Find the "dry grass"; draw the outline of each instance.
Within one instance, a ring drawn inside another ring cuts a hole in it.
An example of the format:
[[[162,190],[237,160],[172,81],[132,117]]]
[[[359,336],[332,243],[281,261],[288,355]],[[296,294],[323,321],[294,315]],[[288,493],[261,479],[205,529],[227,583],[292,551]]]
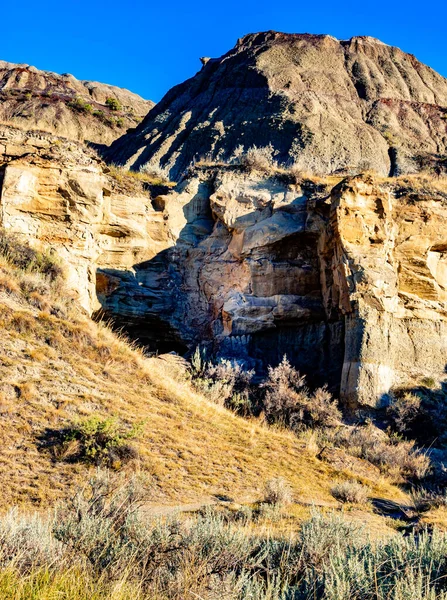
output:
[[[108,174],[121,184],[133,184],[137,183],[153,185],[162,185],[170,187],[174,187],[176,182],[171,182],[154,170],[149,169],[145,170],[134,171],[112,164],[108,166]]]
[[[316,459],[306,448],[306,442],[281,429],[270,429],[255,420],[247,421],[212,403],[194,391],[186,379],[174,379],[171,364],[159,359],[147,359],[105,327],[94,323],[79,312],[68,292],[54,289],[54,285],[41,278],[39,290],[51,309],[42,311],[29,301],[29,275],[14,268],[3,257],[0,261],[0,274],[9,282],[0,292],[0,325],[2,332],[0,347],[0,413],[2,417],[0,471],[3,504],[47,505],[62,497],[84,480],[90,468],[87,464],[59,460],[47,449],[39,448],[39,439],[47,429],[60,430],[76,420],[92,417],[115,418],[129,428],[144,420],[145,425],[137,443],[138,457],[124,468],[146,474],[154,482],[154,498],[163,503],[207,500],[215,495],[226,494],[241,502],[259,499],[264,482],[279,476],[289,481],[294,495],[302,502],[331,503],[331,486],[340,473],[330,466]],[[367,482],[375,492],[396,499],[404,499],[406,495],[387,483]]]
[[[354,480],[352,481],[346,481],[336,484],[332,489],[332,494],[335,498],[344,503],[364,504],[368,501],[369,489],[367,486],[361,484]]]

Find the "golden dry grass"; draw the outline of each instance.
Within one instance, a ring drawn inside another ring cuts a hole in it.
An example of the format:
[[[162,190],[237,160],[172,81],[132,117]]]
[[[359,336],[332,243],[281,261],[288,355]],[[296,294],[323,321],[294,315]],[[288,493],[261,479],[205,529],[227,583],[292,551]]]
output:
[[[70,463],[55,459],[49,449],[40,449],[38,441],[47,428],[60,430],[80,418],[92,416],[116,417],[129,426],[144,420],[143,432],[137,443],[139,457],[124,468],[146,474],[154,483],[154,502],[165,504],[208,501],[219,495],[229,496],[240,504],[260,500],[266,480],[283,476],[291,485],[296,506],[278,525],[280,530],[308,516],[310,505],[335,506],[330,490],[335,481],[352,478],[352,473],[338,471],[315,457],[315,452],[305,439],[300,440],[290,432],[266,427],[262,422],[245,420],[210,402],[193,390],[187,378],[176,370],[170,362],[156,358],[148,359],[101,324],[96,324],[81,314],[68,293],[57,295],[65,300],[56,302],[49,291],[46,298],[49,305],[58,306],[57,314],[34,307],[20,291],[20,279],[27,276],[0,259],[0,275],[3,282],[0,291],[0,398],[1,430],[0,481],[4,509],[13,504],[45,507],[66,496],[85,481],[93,467],[83,463]],[[405,494],[385,479],[374,481],[360,479],[377,495],[396,500],[405,500]],[[369,506],[363,512],[372,516]]]
[[[142,184],[145,183],[156,186],[159,185],[163,185],[169,187],[174,187],[177,183],[167,181],[150,173],[148,173],[141,171],[134,171],[112,164],[107,166],[108,174],[121,184],[128,185]]]

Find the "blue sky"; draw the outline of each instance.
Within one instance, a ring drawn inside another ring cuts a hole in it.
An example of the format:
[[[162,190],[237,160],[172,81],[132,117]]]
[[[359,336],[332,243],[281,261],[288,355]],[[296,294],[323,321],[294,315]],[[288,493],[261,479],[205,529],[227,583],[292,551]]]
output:
[[[447,0],[432,0],[425,2],[410,0],[345,1],[313,0],[289,2],[270,0],[181,1],[105,0],[80,1],[76,0],[21,0],[17,3],[2,0],[2,31],[0,37],[0,58],[14,62],[25,62],[42,69],[71,73],[80,79],[92,79],[128,88],[157,102],[169,88],[191,76],[200,69],[199,56],[220,56],[232,47],[238,38],[247,33],[271,29],[288,32],[327,33],[345,40],[354,35],[371,35],[413,54],[419,59],[447,77]]]

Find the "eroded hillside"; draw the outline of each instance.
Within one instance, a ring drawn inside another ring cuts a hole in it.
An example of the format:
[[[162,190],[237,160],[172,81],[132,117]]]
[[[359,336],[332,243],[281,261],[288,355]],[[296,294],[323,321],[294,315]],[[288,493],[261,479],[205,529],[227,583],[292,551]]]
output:
[[[443,381],[446,350],[446,189],[444,179],[423,177],[387,179],[366,175],[344,178],[312,178],[276,168],[269,172],[223,165],[198,167],[174,189],[145,181],[106,167],[93,153],[48,136],[27,136],[16,130],[4,129],[5,144],[2,189],[2,226],[41,247],[49,245],[67,262],[69,283],[87,312],[109,318],[151,351],[191,352],[200,344],[216,357],[236,359],[262,374],[286,354],[312,385],[326,385],[348,405],[380,406],[387,403],[392,388],[411,386],[427,376]]]
[[[412,56],[370,37],[354,37],[344,42],[327,35],[287,34],[270,31],[248,35],[240,39],[234,48],[220,58],[203,59],[203,67],[195,76],[170,90],[136,129],[115,142],[108,153],[110,160],[138,169],[143,164],[162,166],[176,181],[187,167],[204,157],[213,160],[236,161],[252,146],[271,148],[277,161],[282,165],[295,164],[314,173],[374,169],[383,176],[417,171],[428,163],[441,168],[447,142],[447,80]]]
[[[68,428],[92,417],[118,419],[126,432],[139,422],[140,430],[130,462],[113,467],[148,476],[152,486],[153,500],[161,504],[173,501],[208,502],[219,496],[229,496],[239,503],[258,499],[266,480],[279,475],[287,479],[301,503],[331,502],[330,489],[337,477],[349,478],[349,471],[342,472],[316,459],[303,440],[299,440],[291,432],[269,429],[260,422],[244,420],[193,391],[183,367],[170,357],[148,359],[106,328],[91,321],[79,308],[74,298],[61,279],[59,263],[50,253],[38,254],[28,251],[2,233],[1,247],[11,249],[0,257],[0,299],[2,336],[0,347],[0,409],[2,414],[0,477],[4,507],[16,503],[44,506],[71,493],[94,469],[91,463],[76,459],[71,445],[63,446],[63,451],[53,442]],[[370,483],[371,489],[390,498],[401,499],[405,497],[398,489],[383,481]]]
[[[60,75],[55,73],[39,70],[29,65],[10,63],[0,60],[0,123],[11,124],[24,130],[40,130],[82,142],[91,142],[107,145],[120,136],[129,128],[135,127],[155,104],[127,90],[110,85],[88,81],[81,81],[69,74]]]

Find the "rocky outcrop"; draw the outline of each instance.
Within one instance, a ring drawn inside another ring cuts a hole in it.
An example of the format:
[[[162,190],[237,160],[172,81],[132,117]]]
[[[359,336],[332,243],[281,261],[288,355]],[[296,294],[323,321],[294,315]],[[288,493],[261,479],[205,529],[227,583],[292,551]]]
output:
[[[94,153],[81,144],[39,132],[26,132],[8,127],[0,126],[0,157],[1,171],[0,226],[40,246],[53,248],[62,258],[66,266],[69,285],[78,292],[79,301],[90,314],[100,308],[96,293],[96,272],[98,267],[121,269],[130,269],[136,261],[150,259],[169,244],[164,233],[162,215],[152,207],[150,195],[139,182],[124,183],[109,175],[109,170]]]
[[[368,37],[356,37],[343,42],[326,35],[303,35],[268,32],[243,36],[232,50],[220,58],[203,60],[201,70],[192,78],[172,89],[135,130],[115,142],[108,155],[111,160],[137,169],[147,163],[163,167],[169,171],[171,178],[178,179],[188,166],[203,158],[214,161],[237,161],[239,156],[253,145],[260,147],[272,146],[275,160],[282,164],[296,163],[299,168],[313,172],[330,173],[340,170],[347,172],[372,169],[383,175],[414,172],[431,162],[436,170],[442,168],[442,158],[447,152],[447,80],[416,60],[413,56]]]
[[[239,359],[262,373],[268,364],[278,364],[284,353],[307,376],[311,385],[327,384],[350,406],[383,404],[391,388],[419,382],[423,376],[442,379],[447,352],[447,191],[443,180],[424,178],[375,179],[366,175],[336,180],[305,179],[297,183],[290,174],[280,172],[270,176],[233,167],[197,168],[171,192],[129,185],[111,176],[108,169],[95,155],[78,144],[43,134],[28,134],[5,127],[0,130],[0,146],[3,156],[0,225],[37,244],[52,246],[66,262],[69,279],[86,310],[112,318],[133,337],[153,350],[187,352],[202,343],[215,355]]]
[[[109,144],[124,133],[126,129],[135,127],[155,104],[127,90],[110,85],[88,81],[81,81],[69,74],[60,75],[55,73],[39,70],[31,66],[0,61],[0,122],[27,130],[40,130],[79,141],[86,141],[101,144]],[[119,102],[120,110],[111,110],[106,102],[109,97]]]
[[[155,201],[176,244],[151,260],[134,266],[133,273],[114,274],[114,289],[99,295],[103,308],[111,314],[131,317],[134,310],[153,319],[160,313],[189,348],[207,341],[215,354],[240,359],[261,371],[268,364],[277,364],[285,352],[314,385],[326,383],[351,406],[383,404],[391,388],[416,383],[423,377],[443,378],[447,348],[446,302],[447,276],[447,192],[429,183],[385,181],[378,185],[369,175],[350,178],[331,189],[308,181],[299,187],[287,181],[229,170],[204,170],[179,185],[176,191]],[[100,277],[110,277],[103,270]]]

